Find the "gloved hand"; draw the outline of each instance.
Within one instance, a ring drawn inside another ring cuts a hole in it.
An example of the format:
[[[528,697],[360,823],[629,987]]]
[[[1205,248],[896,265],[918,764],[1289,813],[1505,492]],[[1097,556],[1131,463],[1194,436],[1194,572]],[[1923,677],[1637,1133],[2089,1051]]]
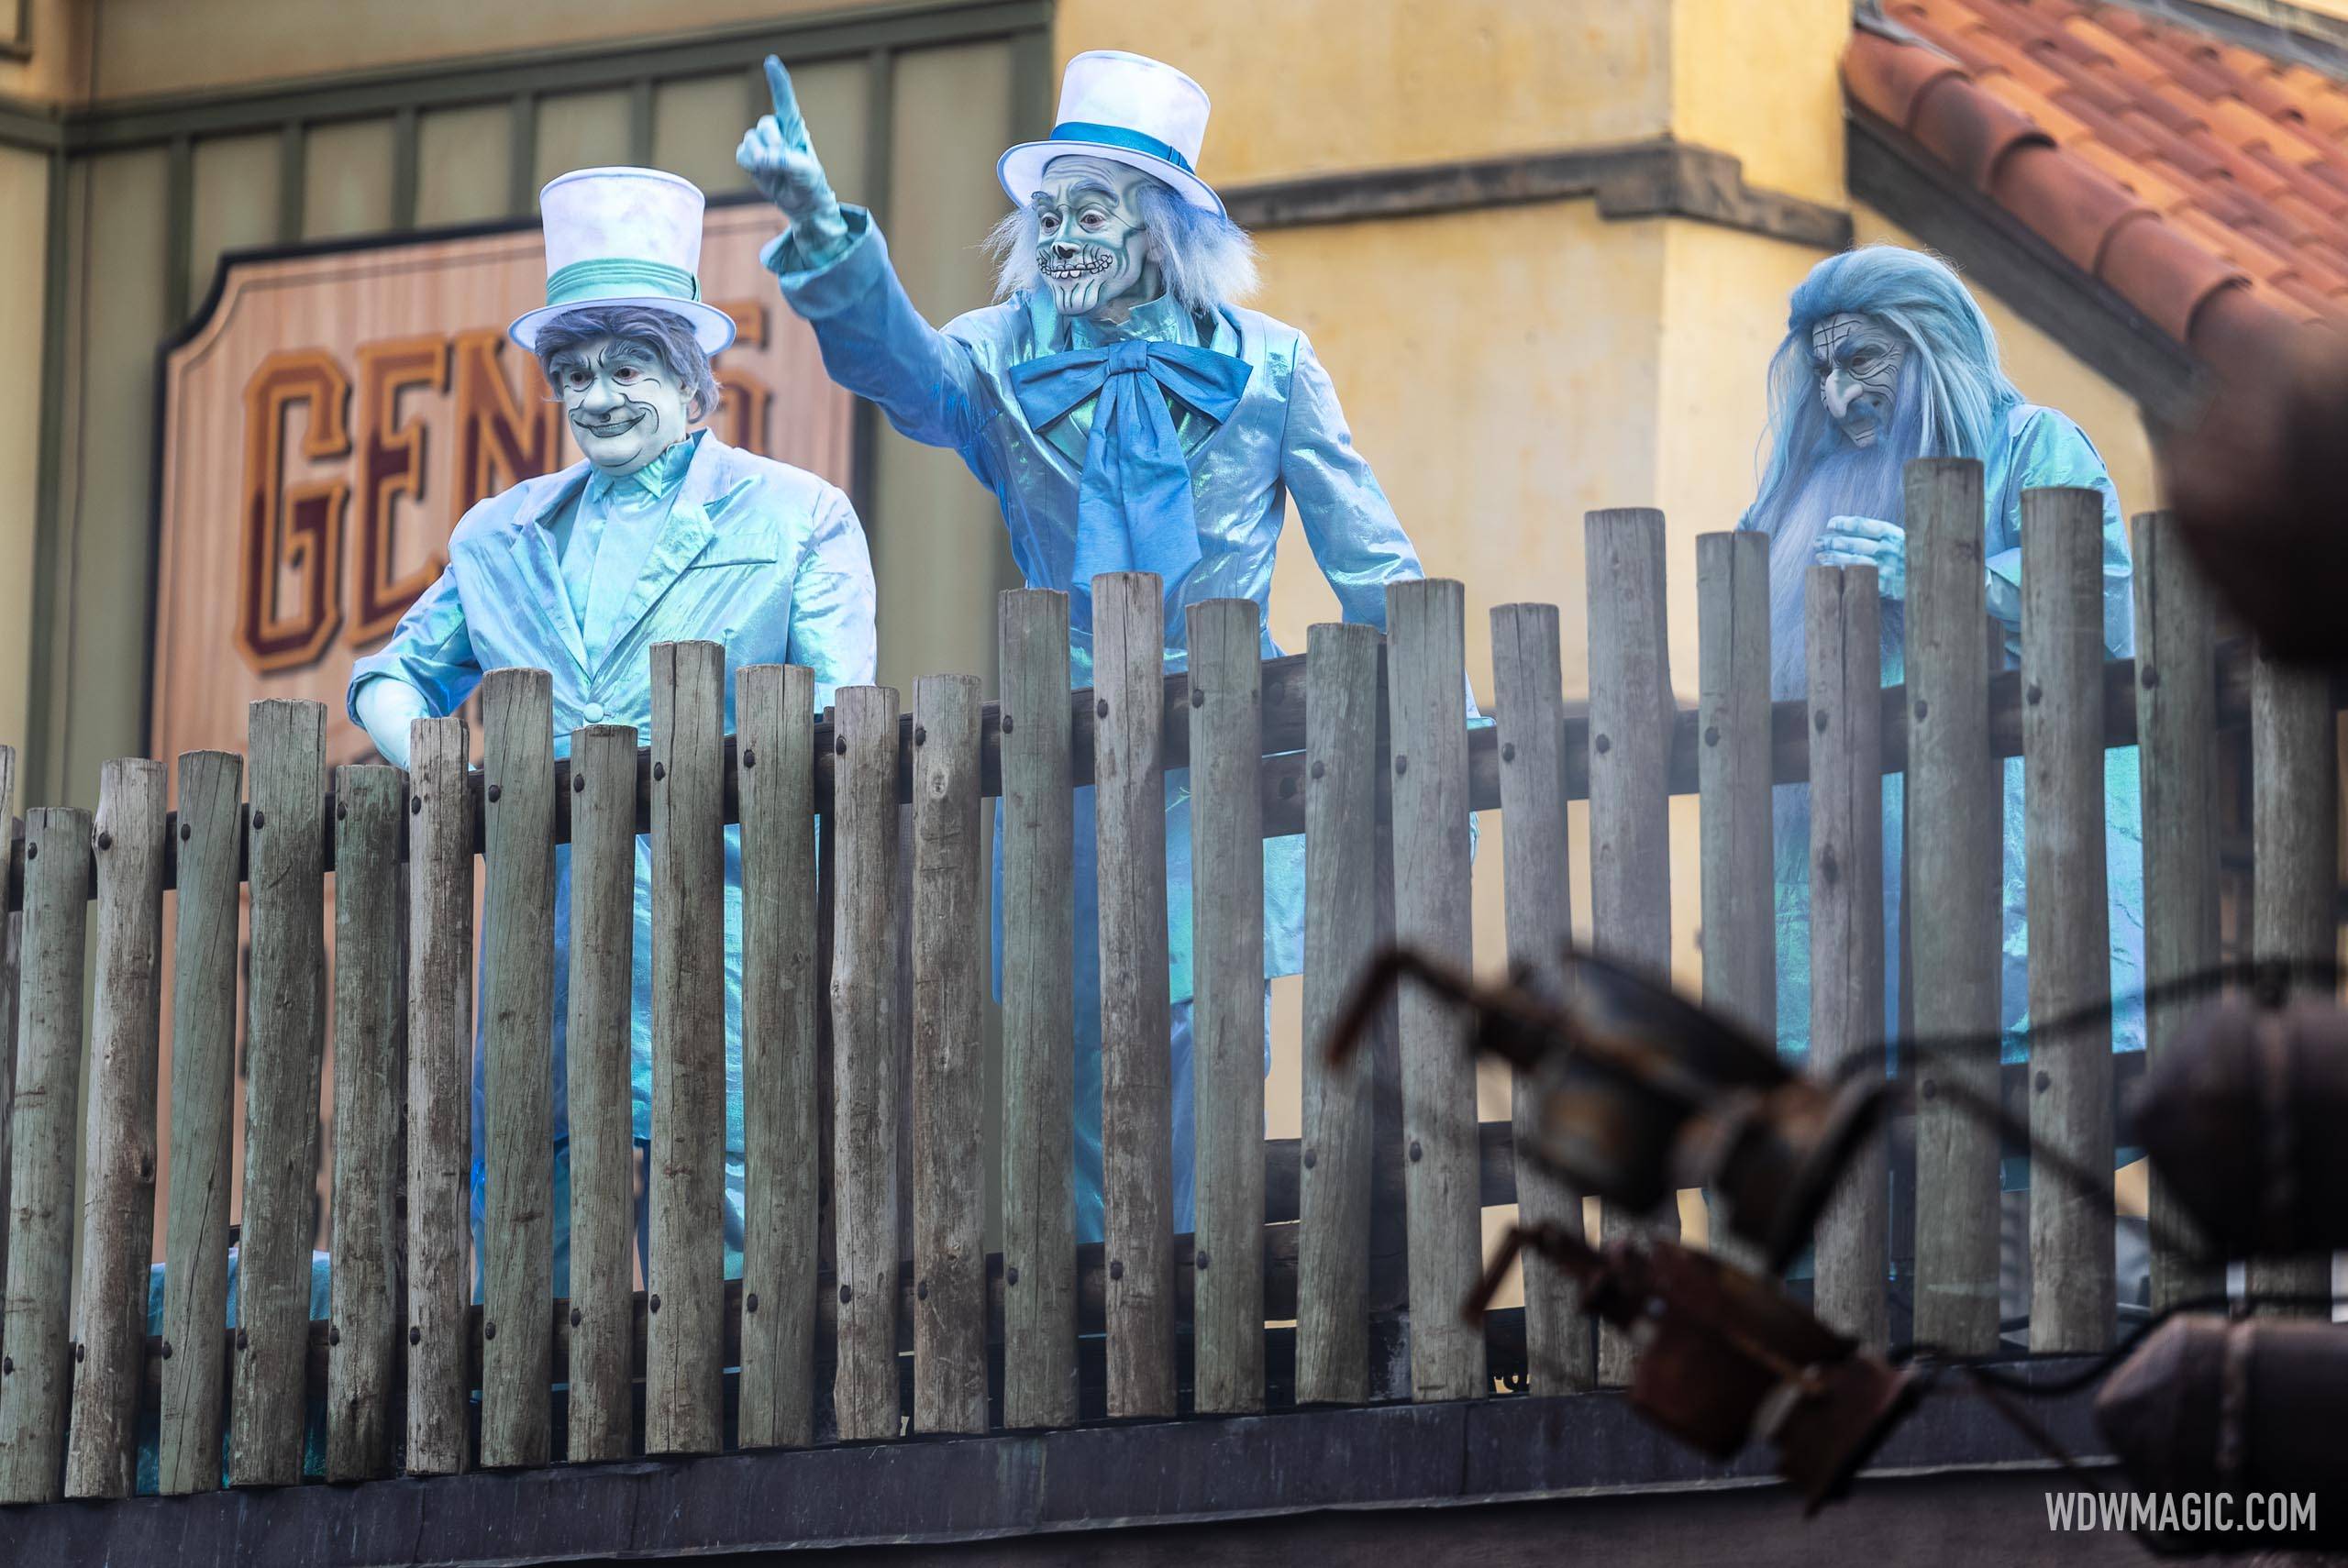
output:
[[[1839,515],[1829,518],[1814,555],[1818,564],[1875,567],[1878,572],[1878,595],[1888,600],[1905,600],[1905,531],[1900,525],[1884,521],[1855,516]]]
[[[764,61],[774,111],[747,131],[737,151],[737,164],[791,222],[795,247],[803,264],[812,269],[835,259],[848,247],[849,238],[838,204],[814,149],[787,71],[774,55]]]
[[[360,686],[353,702],[359,720],[382,756],[393,765],[405,769],[410,762],[410,726],[415,719],[431,716],[424,693],[405,681],[388,676],[378,676]]]

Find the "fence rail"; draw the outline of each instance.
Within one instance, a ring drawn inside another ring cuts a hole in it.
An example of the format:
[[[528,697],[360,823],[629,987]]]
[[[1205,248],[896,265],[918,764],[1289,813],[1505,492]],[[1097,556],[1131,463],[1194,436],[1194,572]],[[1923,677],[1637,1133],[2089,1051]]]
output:
[[[1529,1155],[1535,1107],[1480,1126],[1459,1017],[1406,992],[1383,1046],[1333,1066],[1317,1049],[1353,977],[1389,938],[1464,962],[1469,953],[1469,812],[1501,812],[1508,953],[1535,963],[1567,936],[1566,802],[1588,799],[1595,946],[1659,972],[1669,961],[1668,797],[1699,796],[1707,1000],[1761,1032],[1774,1021],[1773,783],[1811,782],[1814,1036],[1822,1066],[1870,1044],[1885,977],[1877,777],[1906,774],[1911,896],[1943,913],[1913,932],[1916,1027],[1933,1035],[1995,1026],[1997,757],[2030,768],[2033,1013],[2100,995],[2102,750],[2143,740],[2163,781],[2144,793],[2154,980],[2200,966],[2216,943],[2210,760],[2221,728],[2253,732],[2260,864],[2261,928],[2276,944],[2328,939],[2334,692],[2223,647],[2165,519],[2137,522],[2139,662],[2099,657],[2098,516],[2072,491],[2029,496],[2021,669],[1988,668],[1977,468],[1944,460],[1911,469],[1908,685],[1880,686],[1873,571],[1813,568],[1808,584],[1809,701],[1770,702],[1767,543],[1751,535],[1699,540],[1700,702],[1677,708],[1666,651],[1663,517],[1651,511],[1589,519],[1590,701],[1566,700],[1555,608],[1503,605],[1491,615],[1497,723],[1469,725],[1462,588],[1438,580],[1390,587],[1388,630],[1316,626],[1305,656],[1260,661],[1258,607],[1225,600],[1189,607],[1187,671],[1162,669],[1162,585],[1136,573],[1095,582],[1096,686],[1069,690],[1063,595],[1004,595],[1000,703],[966,677],[841,690],[823,716],[807,670],[754,666],[729,674],[715,643],[654,648],[651,734],[597,725],[554,759],[548,677],[502,669],[484,681],[481,767],[460,720],[419,721],[410,769],[325,767],[316,704],[256,703],[248,756],[183,756],[173,813],[158,762],[110,767],[96,813],[35,809],[10,845],[0,996],[14,995],[6,1314],[0,1338],[0,1502],[124,1494],[139,1408],[157,1409],[163,1490],[196,1491],[232,1485],[298,1481],[315,1400],[333,1479],[814,1442],[824,1407],[840,1440],[1071,1424],[1093,1386],[1109,1415],[1175,1415],[1234,1412],[1266,1406],[1268,1322],[1293,1319],[1293,1397],[1358,1402],[1382,1390],[1374,1323],[1406,1311],[1412,1397],[1490,1394],[1492,1341],[1462,1321],[1484,1208],[1571,1219],[1581,1201]],[[1998,1145],[1923,1087],[1916,1132],[1917,1334],[1957,1349],[1997,1339]],[[1069,1156],[1073,787],[1098,787],[1107,1242],[1076,1245]],[[1262,1137],[1263,838],[1305,834],[1307,1053],[1301,1139]],[[1163,779],[1190,772],[1196,964],[1197,1229],[1172,1232]],[[2109,1225],[2045,1183],[2032,1193],[2032,1346],[2095,1349],[2114,1311]],[[1816,1301],[1827,1319],[1880,1342],[1889,1227],[1880,1154],[1820,1220]],[[1623,1379],[1632,1345],[1594,1336],[1560,1279],[1535,1264],[1507,1357],[1543,1393]],[[631,1290],[630,992],[637,837],[651,841],[652,1082],[647,1289]],[[724,829],[742,828],[744,1226],[740,1278],[725,1277]],[[2024,1096],[2033,1133],[2092,1166],[2111,1157],[2110,1059],[2049,1055]],[[999,802],[1005,919],[1002,1137],[981,1138],[983,799]],[[146,1338],[162,917],[176,901],[169,1013],[174,1063],[161,1333]],[[335,1034],[332,1314],[307,1320],[319,1061]],[[479,1301],[467,1257],[476,876],[482,882],[487,1182]],[[225,1312],[232,1090],[239,1027],[248,1061],[238,1328]],[[550,1034],[567,1007],[570,1209],[554,1213]],[[91,987],[91,1131],[77,1177],[72,1115]],[[68,1267],[77,1199],[90,1212],[75,1334]],[[236,1013],[238,899],[254,933],[243,1018]],[[982,1252],[987,1182],[1002,1192],[1002,1252]],[[1999,1079],[1993,1053],[1910,1070]],[[555,848],[570,845],[570,924],[556,930]],[[570,1232],[570,1291],[556,1297],[550,1249],[558,1222]],[[2171,1298],[2193,1260],[2161,1255],[2154,1289]],[[557,942],[569,951],[569,996],[551,990]],[[1671,1209],[1603,1223],[1674,1227]]]

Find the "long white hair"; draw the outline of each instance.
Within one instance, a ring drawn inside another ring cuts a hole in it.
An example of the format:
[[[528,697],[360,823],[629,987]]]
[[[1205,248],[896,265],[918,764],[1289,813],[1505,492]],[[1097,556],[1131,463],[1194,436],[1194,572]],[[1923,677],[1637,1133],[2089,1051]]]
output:
[[[1150,179],[1135,196],[1143,219],[1158,244],[1158,263],[1168,291],[1181,306],[1193,314],[1209,313],[1251,295],[1258,282],[1256,247],[1248,234],[1224,215],[1192,205],[1162,182]],[[996,262],[995,298],[1002,301],[1037,292],[1044,286],[1036,257],[1040,238],[1037,214],[1024,202],[996,224],[984,243]]]

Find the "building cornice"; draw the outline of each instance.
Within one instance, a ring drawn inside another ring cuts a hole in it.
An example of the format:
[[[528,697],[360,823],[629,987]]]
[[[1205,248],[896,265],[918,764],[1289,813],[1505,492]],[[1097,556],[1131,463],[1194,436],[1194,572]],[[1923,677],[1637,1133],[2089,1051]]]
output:
[[[1746,183],[1739,159],[1718,150],[1668,138],[1450,162],[1347,171],[1226,187],[1223,193],[1231,217],[1244,227],[1259,230],[1436,215],[1593,197],[1602,217],[1613,220],[1674,216],[1711,223],[1831,252],[1850,244],[1853,227],[1848,211]]]

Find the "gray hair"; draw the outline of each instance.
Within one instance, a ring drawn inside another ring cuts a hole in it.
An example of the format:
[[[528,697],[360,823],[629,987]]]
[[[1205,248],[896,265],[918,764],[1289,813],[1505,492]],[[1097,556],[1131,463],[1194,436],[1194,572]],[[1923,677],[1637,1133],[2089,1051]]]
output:
[[[555,383],[551,364],[558,354],[600,338],[612,337],[637,343],[651,350],[687,394],[689,418],[705,419],[718,407],[721,392],[708,356],[699,344],[691,323],[675,313],[644,306],[619,305],[581,309],[559,316],[540,327],[534,346],[536,355],[550,386]]]
[[[1255,245],[1247,233],[1224,215],[1193,205],[1163,182],[1149,178],[1135,197],[1144,222],[1158,243],[1158,262],[1168,291],[1181,306],[1196,315],[1238,303],[1253,293],[1258,282]],[[1040,237],[1037,214],[1024,202],[1003,217],[990,233],[985,246],[996,260],[995,298],[1002,300],[1038,291],[1043,285],[1036,255]]]

